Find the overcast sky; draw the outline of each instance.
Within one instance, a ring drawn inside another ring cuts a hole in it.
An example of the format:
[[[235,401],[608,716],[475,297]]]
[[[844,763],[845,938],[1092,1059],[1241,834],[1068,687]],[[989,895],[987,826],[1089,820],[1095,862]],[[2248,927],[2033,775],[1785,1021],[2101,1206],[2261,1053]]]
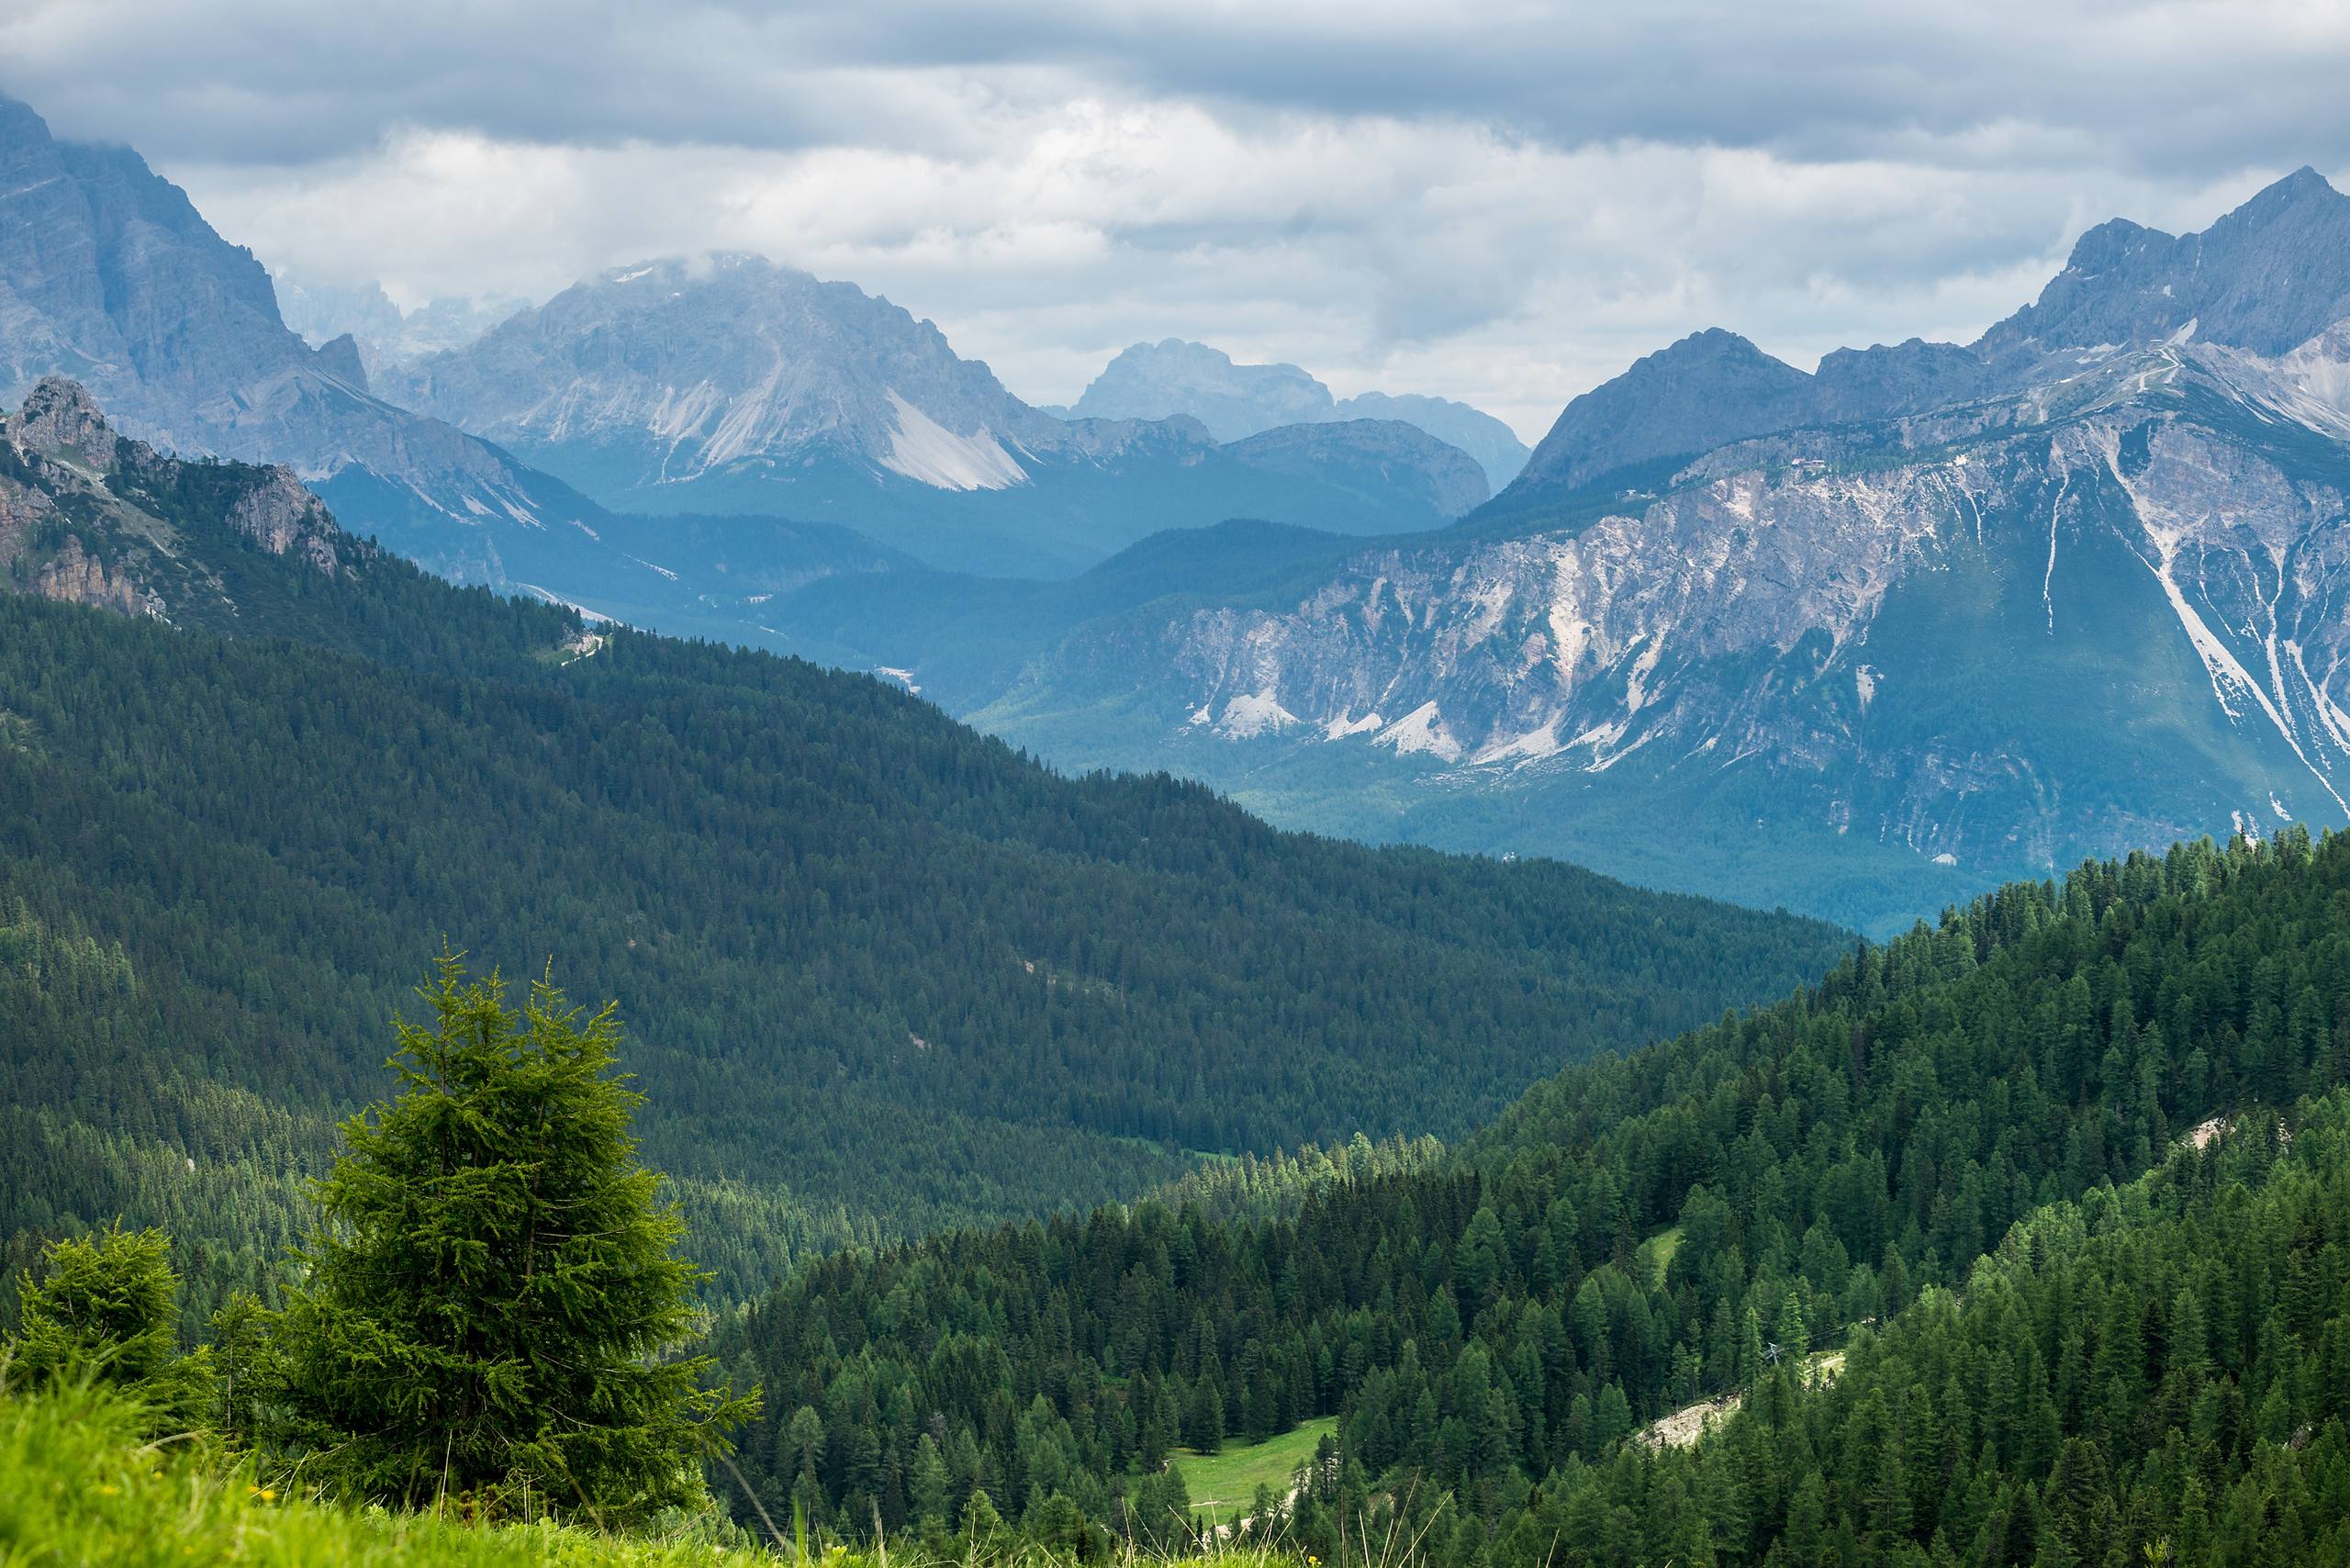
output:
[[[0,11],[0,87],[29,100],[62,136],[129,141],[190,193],[217,228],[274,265],[330,282],[377,278],[405,306],[441,293],[548,296],[585,273],[655,254],[747,249],[858,284],[932,319],[1031,401],[1067,401],[1125,343],[1175,334],[1306,366],[1344,394],[1372,388],[1454,396],[1494,411],[1535,441],[1566,398],[1686,331],[1723,324],[1807,369],[1827,348],[1919,335],[1965,340],[2033,294],[2082,228],[2113,215],[2190,230],[2304,162],[2336,180],[2350,165],[2350,5],[2007,0],[1889,6],[1874,1],[1438,6],[1399,0],[766,6],[476,0],[15,0]]]

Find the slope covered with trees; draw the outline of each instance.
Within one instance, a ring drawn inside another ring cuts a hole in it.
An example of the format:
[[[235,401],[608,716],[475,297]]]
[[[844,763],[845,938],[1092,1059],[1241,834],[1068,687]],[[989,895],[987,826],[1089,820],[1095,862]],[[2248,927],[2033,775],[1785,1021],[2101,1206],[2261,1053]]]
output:
[[[117,1218],[173,1227],[199,1305],[287,1239],[291,1195],[379,1064],[378,1022],[415,1004],[408,983],[442,933],[483,968],[556,966],[618,1001],[655,1105],[646,1149],[678,1178],[702,1258],[740,1294],[811,1249],[1143,1191],[1214,1153],[1466,1130],[1556,1063],[1671,1031],[1811,971],[1839,942],[1828,926],[1638,890],[1569,868],[1370,849],[1271,831],[1199,788],[1159,778],[1061,778],[879,682],[772,657],[584,625],[573,612],[450,588],[305,514],[299,534],[233,524],[282,474],[154,459],[65,398],[72,441],[23,442],[8,481],[50,501],[26,538],[81,554],[166,601],[164,620],[0,593],[0,1237],[18,1265],[40,1238]]]
[[[2350,1094],[2336,1091],[2297,1108],[2285,1142],[2277,1117],[2265,1114],[2198,1151],[2183,1148],[2154,1176],[2034,1213],[1957,1289],[1930,1291],[1878,1331],[1857,1333],[1840,1375],[1806,1393],[1783,1366],[1765,1374],[1746,1411],[1693,1450],[1628,1449],[1610,1462],[1555,1471],[1491,1559],[1497,1563],[1584,1562],[1904,1562],[2255,1565],[2350,1561]]]
[[[1317,1193],[1295,1215],[1238,1226],[1157,1204],[821,1261],[732,1327],[724,1353],[767,1388],[768,1410],[744,1445],[775,1498],[819,1510],[913,1518],[974,1487],[1043,1506],[1056,1492],[1112,1520],[1156,1513],[1169,1449],[1281,1431],[1306,1416],[1337,1414],[1346,1479],[1330,1506],[1360,1509],[1374,1495],[1445,1501],[1446,1561],[1473,1561],[1528,1514],[1562,1468],[1605,1463],[1639,1424],[1908,1307],[1926,1287],[1963,1285],[1979,1257],[2036,1210],[2142,1174],[2188,1128],[2233,1106],[2279,1105],[2350,1076],[2350,840],[2293,832],[2266,846],[2202,844],[2080,869],[2060,885],[2018,884],[1885,946],[1864,946],[1790,1000],[1637,1053],[1568,1070],[1434,1168]]]

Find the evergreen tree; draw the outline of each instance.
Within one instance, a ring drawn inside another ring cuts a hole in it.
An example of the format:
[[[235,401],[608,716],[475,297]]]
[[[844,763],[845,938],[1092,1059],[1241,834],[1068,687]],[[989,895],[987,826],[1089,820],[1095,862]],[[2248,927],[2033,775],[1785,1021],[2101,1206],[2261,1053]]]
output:
[[[116,1226],[86,1239],[66,1238],[46,1248],[39,1272],[19,1280],[20,1335],[9,1349],[8,1360],[34,1384],[84,1376],[127,1392],[143,1405],[153,1430],[180,1430],[210,1416],[214,1380],[208,1351],[179,1354],[174,1337],[177,1281],[168,1260],[169,1242],[159,1229],[128,1232]]]
[[[1225,1432],[1224,1403],[1217,1378],[1203,1376],[1192,1386],[1185,1413],[1183,1435],[1186,1444],[1203,1453],[1214,1453],[1220,1448]]]
[[[431,1025],[398,1025],[398,1096],[344,1123],[345,1153],[317,1193],[325,1221],[303,1260],[308,1270],[275,1326],[284,1377],[285,1435],[309,1473],[361,1495],[410,1504],[520,1487],[609,1524],[693,1499],[700,1486],[695,1459],[755,1410],[755,1400],[699,1386],[711,1359],[662,1360],[695,1328],[689,1295],[700,1275],[673,1252],[683,1222],[659,1201],[659,1178],[637,1164],[630,1120],[639,1099],[612,1070],[619,1032],[610,1006],[588,1018],[543,981],[519,1014],[508,1006],[500,980],[470,980],[458,957],[444,953],[422,994],[432,1009]]]

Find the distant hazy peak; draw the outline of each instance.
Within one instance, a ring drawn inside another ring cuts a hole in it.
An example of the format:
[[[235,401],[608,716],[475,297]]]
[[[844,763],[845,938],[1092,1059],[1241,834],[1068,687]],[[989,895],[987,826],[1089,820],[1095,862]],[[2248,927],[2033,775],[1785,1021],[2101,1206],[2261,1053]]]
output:
[[[1153,420],[1181,416],[1200,420],[1219,442],[1233,442],[1281,427],[1362,419],[1399,420],[1472,455],[1484,472],[1489,488],[1500,488],[1522,469],[1528,451],[1506,424],[1466,404],[1421,395],[1369,392],[1338,401],[1324,383],[1294,364],[1237,364],[1225,352],[1209,345],[1170,337],[1155,343],[1135,343],[1114,357],[1070,410],[1050,410],[1063,417]]]
[[[1327,386],[1293,364],[1238,364],[1219,349],[1169,337],[1155,344],[1139,342],[1121,352],[1086,389],[1072,410],[1079,417],[1156,420],[1181,414],[1200,420],[1220,442],[1237,440],[1280,425],[1312,422],[1326,416],[1335,401]]]
[[[1482,465],[1467,453],[1416,426],[1402,420],[1360,418],[1281,426],[1228,444],[1226,451],[1244,461],[1273,471],[1337,476],[1350,472],[1361,480],[1407,487],[1421,495],[1433,509],[1445,517],[1457,517],[1487,500],[1491,491]]]
[[[1416,394],[1390,394],[1372,390],[1341,400],[1328,415],[1331,420],[1370,419],[1399,420],[1412,425],[1474,457],[1484,471],[1490,491],[1499,491],[1523,469],[1531,453],[1510,427],[1498,419],[1467,404],[1449,399]]]

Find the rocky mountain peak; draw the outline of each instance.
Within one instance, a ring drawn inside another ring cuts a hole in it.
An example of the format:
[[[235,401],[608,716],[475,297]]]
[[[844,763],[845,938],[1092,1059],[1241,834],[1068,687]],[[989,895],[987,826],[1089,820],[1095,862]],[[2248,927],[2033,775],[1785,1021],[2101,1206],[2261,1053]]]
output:
[[[2234,210],[2216,220],[2207,234],[2215,239],[2238,231],[2261,230],[2279,220],[2289,220],[2299,215],[2324,216],[2340,214],[2350,207],[2350,197],[2342,194],[2312,166],[2306,164],[2267,185]]]
[[[826,281],[753,254],[725,253],[702,259],[661,258],[607,271],[504,321],[474,342],[417,364],[410,401],[466,429],[528,451],[567,456],[584,482],[666,486],[717,473],[825,462],[855,463],[946,489],[1003,488],[1027,477],[1016,454],[1057,448],[1068,439],[1061,424],[1011,396],[984,364],[958,357],[935,325],[849,284]]]
[[[238,618],[240,597],[229,592],[222,551],[237,540],[332,578],[368,551],[343,532],[321,501],[287,468],[230,465],[190,487],[186,463],[117,434],[87,389],[69,378],[50,375],[35,386],[0,435],[0,588],[12,582],[45,597],[185,624]],[[61,532],[45,526],[62,516],[73,525]]]
[[[319,365],[323,371],[360,391],[367,390],[369,382],[359,343],[352,334],[345,332],[319,346],[317,353]]]
[[[16,417],[8,422],[7,436],[19,452],[44,455],[67,454],[101,468],[110,465],[117,438],[93,398],[79,382],[60,375],[42,378],[28,393]]]
[[[2283,355],[2350,315],[2350,200],[2307,166],[2270,185],[2200,233],[2176,236],[2119,218],[2096,226],[2077,241],[2065,268],[2031,304],[1990,329],[1975,347],[2009,379],[2031,373],[2046,358],[2076,351],[2143,344],[2175,337],[2226,345],[2270,356]]]
[[[1695,453],[1794,424],[1810,413],[1813,378],[1764,353],[1740,334],[1714,327],[1691,335],[1638,361],[1623,374],[1571,401],[1532,456],[1513,492],[1573,488],[1611,471],[1665,457]]]

